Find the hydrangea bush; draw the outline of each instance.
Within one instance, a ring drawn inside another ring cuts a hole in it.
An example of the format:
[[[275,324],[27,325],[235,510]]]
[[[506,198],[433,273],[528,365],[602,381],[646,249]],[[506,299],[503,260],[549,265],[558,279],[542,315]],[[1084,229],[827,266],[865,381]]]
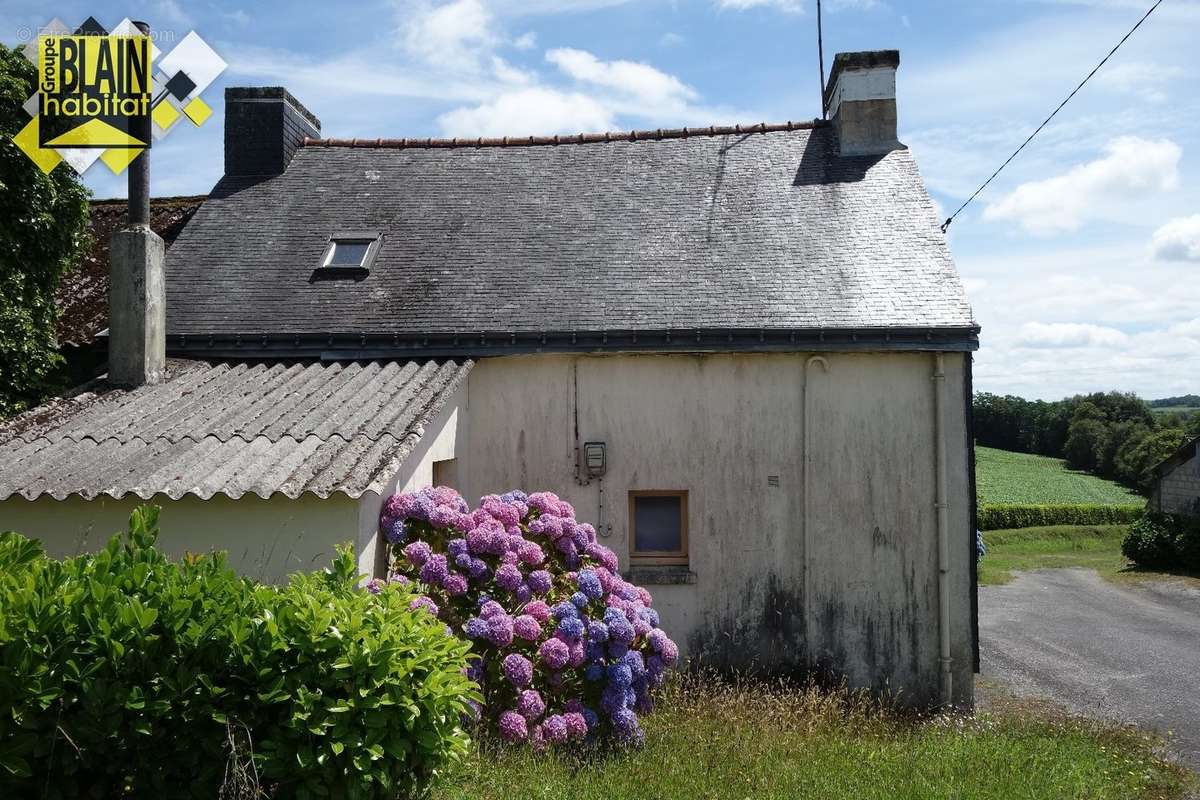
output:
[[[593,526],[577,522],[573,506],[550,492],[485,495],[474,511],[452,488],[436,487],[390,497],[383,506],[380,529],[390,545],[390,581],[419,581],[424,594],[413,602],[424,606],[473,643],[470,677],[480,684],[485,702],[474,711],[510,743],[529,742],[535,749],[577,741],[611,738],[622,744],[638,744],[644,739],[638,716],[652,709],[651,690],[662,683],[666,669],[678,661],[678,648],[661,628],[649,591],[621,579],[615,553],[598,542]]]

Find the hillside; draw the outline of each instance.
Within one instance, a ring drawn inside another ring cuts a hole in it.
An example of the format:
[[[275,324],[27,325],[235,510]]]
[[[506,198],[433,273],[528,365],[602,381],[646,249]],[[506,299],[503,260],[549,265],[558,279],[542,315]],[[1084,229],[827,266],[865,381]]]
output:
[[[1069,470],[1060,459],[976,446],[976,475],[978,500],[980,504],[1093,504],[1118,505],[1142,503],[1144,498],[1120,485],[1086,473]]]

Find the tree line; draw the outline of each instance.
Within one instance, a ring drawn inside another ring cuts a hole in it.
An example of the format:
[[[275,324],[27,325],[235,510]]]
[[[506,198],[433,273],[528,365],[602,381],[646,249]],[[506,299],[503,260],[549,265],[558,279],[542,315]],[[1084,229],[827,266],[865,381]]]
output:
[[[1153,479],[1152,468],[1192,436],[1200,435],[1200,412],[1154,413],[1151,405],[1133,393],[1111,391],[1077,395],[1056,401],[1028,400],[1017,396],[976,393],[973,402],[974,432],[977,444],[1011,451],[1031,453],[1065,459],[1069,467],[1114,480],[1144,493],[1149,493]]]

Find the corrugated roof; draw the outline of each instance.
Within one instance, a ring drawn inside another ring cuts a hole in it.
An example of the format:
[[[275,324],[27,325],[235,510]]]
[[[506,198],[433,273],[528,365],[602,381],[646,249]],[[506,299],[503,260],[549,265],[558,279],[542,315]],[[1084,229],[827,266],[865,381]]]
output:
[[[978,329],[911,153],[903,148],[880,156],[840,157],[832,126],[778,130],[609,141],[555,146],[419,146],[305,146],[280,176],[222,179],[173,247],[167,276],[168,334],[178,352],[202,352],[210,336],[241,336],[245,352],[261,337],[311,334],[416,337],[446,333],[479,340],[484,332],[763,330],[813,331],[922,329],[958,331],[967,340]],[[330,235],[345,230],[382,230],[384,238],[370,272],[359,280],[318,280],[313,277]]]
[[[128,391],[110,388],[103,380],[70,397],[52,401],[0,426],[0,500],[16,494],[31,500],[46,493],[55,498],[136,495],[146,500],[159,492],[175,499],[189,493],[205,499],[219,493],[235,498],[251,492],[265,498],[279,492],[293,499],[307,492],[324,498],[338,491],[353,498],[388,481],[473,365],[451,361],[308,364],[214,364],[197,361],[172,361],[165,382]]]

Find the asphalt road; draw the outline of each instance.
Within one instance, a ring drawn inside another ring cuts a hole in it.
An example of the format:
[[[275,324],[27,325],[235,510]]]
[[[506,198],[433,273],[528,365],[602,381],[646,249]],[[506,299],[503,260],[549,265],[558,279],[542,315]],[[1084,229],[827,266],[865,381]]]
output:
[[[1016,694],[1047,697],[1077,713],[1133,724],[1162,733],[1171,732],[1171,754],[1193,769],[1200,770],[1200,590],[1178,582],[1150,582],[1119,586],[1102,579],[1094,571],[1081,569],[1054,569],[1018,574],[1008,585],[979,587],[981,663],[983,677],[999,680]]]

